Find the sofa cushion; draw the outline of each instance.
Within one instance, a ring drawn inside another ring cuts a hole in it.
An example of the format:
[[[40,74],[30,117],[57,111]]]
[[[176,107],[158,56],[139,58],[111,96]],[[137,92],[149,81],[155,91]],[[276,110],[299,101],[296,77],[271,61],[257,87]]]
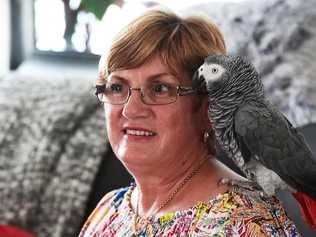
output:
[[[18,226],[31,231],[41,236],[72,236],[81,226],[87,200],[102,157],[107,151],[109,147],[105,130],[102,109],[93,95],[94,89],[92,81],[85,78],[57,78],[49,75],[45,77],[27,76],[20,73],[14,73],[0,82],[0,198],[1,202],[0,209],[0,223],[6,223]]]

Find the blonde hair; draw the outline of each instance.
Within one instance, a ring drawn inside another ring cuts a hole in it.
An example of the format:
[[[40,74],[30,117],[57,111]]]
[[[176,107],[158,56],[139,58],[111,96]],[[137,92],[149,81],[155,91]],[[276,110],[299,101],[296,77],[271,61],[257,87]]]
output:
[[[226,54],[226,49],[223,37],[217,26],[205,18],[194,16],[182,18],[169,11],[155,10],[151,10],[136,19],[121,31],[113,43],[108,54],[100,61],[99,70],[100,75],[97,83],[104,84],[106,79],[111,72],[120,69],[128,69],[138,67],[155,55],[159,55],[163,61],[173,73],[178,74],[180,70],[186,72],[191,79],[196,69],[203,63],[204,58],[211,54]]]

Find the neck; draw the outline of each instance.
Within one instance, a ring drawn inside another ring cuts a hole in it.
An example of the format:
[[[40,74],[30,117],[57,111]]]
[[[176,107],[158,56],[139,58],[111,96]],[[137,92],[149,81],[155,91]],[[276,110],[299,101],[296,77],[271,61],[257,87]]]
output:
[[[135,190],[132,195],[132,203],[138,215],[143,216],[149,216],[154,215],[160,212],[171,208],[175,201],[179,199],[182,195],[185,190],[191,183],[196,177],[200,175],[200,171],[206,162],[207,157],[206,153],[187,160],[183,163],[179,162],[172,167],[168,168],[162,173],[155,177],[145,177],[139,178],[135,177],[136,182],[136,186]]]

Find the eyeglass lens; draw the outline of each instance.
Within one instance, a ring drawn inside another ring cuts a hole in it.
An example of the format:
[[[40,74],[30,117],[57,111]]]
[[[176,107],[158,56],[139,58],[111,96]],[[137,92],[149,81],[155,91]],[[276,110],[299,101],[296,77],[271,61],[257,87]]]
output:
[[[175,102],[177,98],[178,86],[168,83],[160,83],[162,82],[154,83],[147,83],[144,87],[140,88],[130,88],[126,83],[120,82],[109,82],[105,85],[101,86],[97,86],[97,91],[96,93],[100,101],[103,102],[113,104],[122,104],[126,103],[131,95],[131,90],[140,90],[140,94],[142,101],[146,104],[166,104],[170,103]]]

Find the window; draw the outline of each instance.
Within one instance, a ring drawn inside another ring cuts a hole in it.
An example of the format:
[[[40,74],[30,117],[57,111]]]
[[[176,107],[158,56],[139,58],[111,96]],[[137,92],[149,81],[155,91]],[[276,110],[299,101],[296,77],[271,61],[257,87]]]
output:
[[[161,4],[175,11],[209,0],[174,0],[170,1],[166,0],[22,0],[10,0],[11,10],[11,21],[12,25],[11,30],[10,69],[15,69],[25,60],[35,57],[55,58],[60,61],[61,57],[71,60],[82,59],[82,57],[94,60],[98,60],[99,56],[106,52],[117,32],[127,23],[150,7]],[[86,7],[80,7],[83,1],[97,8],[92,11]],[[100,8],[98,4],[103,4]],[[98,14],[96,10],[99,10]]]
[[[101,22],[93,13],[84,10],[80,5],[81,0],[34,0],[34,15],[35,37],[35,48],[40,51],[69,52],[73,51],[77,52],[81,52],[96,54],[101,54],[103,48],[98,44],[96,35]]]
[[[23,61],[35,59],[44,62],[48,60],[52,60],[56,62],[66,61],[75,62],[82,62],[83,58],[95,64],[99,61],[99,56],[105,53],[111,44],[114,36],[123,26],[137,16],[145,11],[150,7],[160,4],[176,12],[180,12],[193,6],[212,1],[219,1],[217,0],[111,0],[7,0],[10,4],[10,20],[12,25],[10,35],[10,69],[14,71]],[[98,7],[94,10],[99,10],[98,14],[93,14],[85,8],[80,7],[81,2],[85,2],[94,6],[106,3],[103,7]],[[223,1],[246,1],[244,0],[220,0]],[[65,34],[67,24],[70,30]],[[70,17],[71,13],[76,13]],[[104,14],[102,18],[101,13]]]
[[[34,0],[34,8],[35,48],[41,51],[64,52],[76,52],[94,54],[99,55],[103,54],[112,41],[113,37],[122,27],[125,24],[148,8],[157,4],[162,4],[176,11],[183,7],[187,7],[198,2],[204,2],[207,0],[175,0],[171,1],[161,0]],[[92,10],[93,14],[88,7],[81,4],[84,2],[100,10],[98,11]],[[110,5],[114,3],[117,5]]]

